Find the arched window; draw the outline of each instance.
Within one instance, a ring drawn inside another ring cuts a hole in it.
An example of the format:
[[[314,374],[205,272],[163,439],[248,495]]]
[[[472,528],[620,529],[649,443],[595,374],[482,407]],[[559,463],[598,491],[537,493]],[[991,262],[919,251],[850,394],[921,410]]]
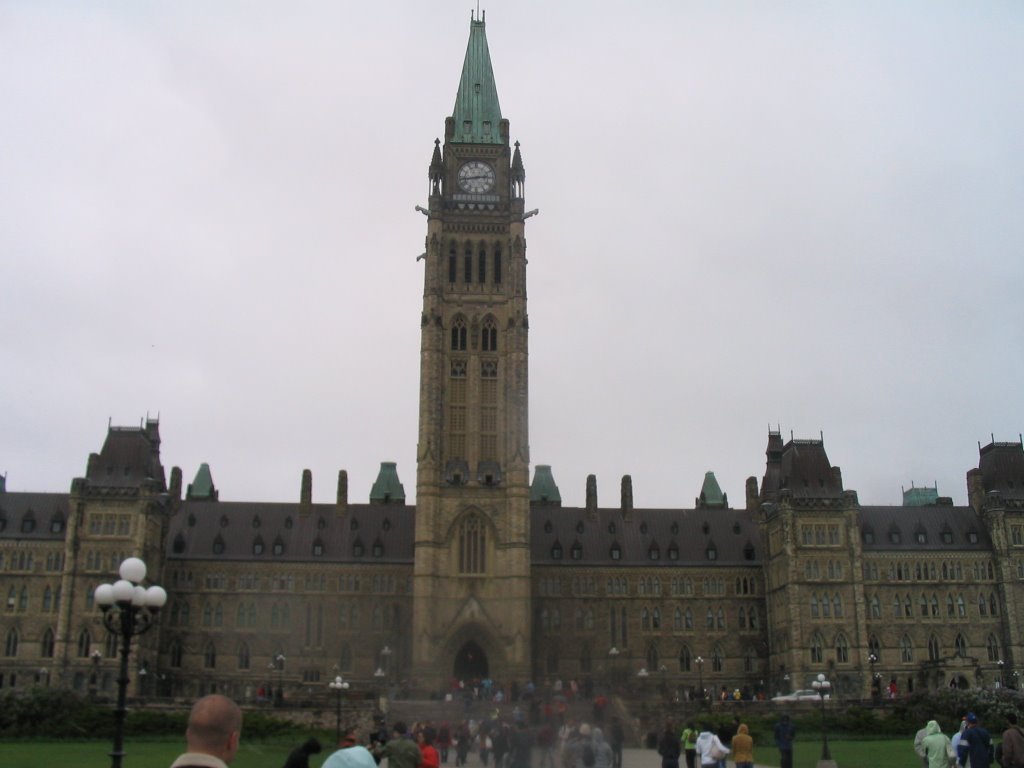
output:
[[[52,592],[51,588],[48,584],[44,589],[42,604],[42,610],[45,612],[49,612],[51,610],[52,602]]]
[[[496,285],[501,285],[503,276],[502,253],[501,244],[495,244],[493,258],[494,263],[493,278],[493,283]]]
[[[901,661],[905,663],[913,662],[913,646],[911,640],[908,635],[904,635],[901,639],[899,644],[900,650]]]
[[[449,243],[448,264],[448,282],[454,284],[457,279],[457,248],[454,240]]]
[[[928,655],[929,661],[939,661],[941,658],[941,652],[938,638],[933,634],[929,637],[928,646]]]
[[[17,629],[12,627],[9,631],[6,637],[5,648],[5,656],[9,658],[17,657],[19,640]]]
[[[211,605],[207,603],[203,605],[202,614],[202,625],[205,627],[210,627],[213,623],[213,610]]]
[[[248,670],[250,667],[250,654],[248,645],[244,642],[239,645],[238,652],[238,669],[243,670]]]
[[[481,350],[485,352],[492,352],[497,351],[497,325],[493,317],[489,316],[482,322],[481,333]]]
[[[987,639],[987,651],[988,661],[995,662],[1001,658],[999,642],[993,634],[990,634]]]
[[[833,595],[833,615],[838,618],[843,616],[843,609],[842,602],[841,598],[838,592]]]
[[[223,626],[223,607],[219,602],[214,609],[214,626],[219,627]]]
[[[646,631],[650,630],[650,614],[648,608],[644,607],[641,611],[641,626],[642,630]]]
[[[651,644],[647,649],[646,660],[648,670],[654,671],[659,669],[660,664],[658,651],[655,645]]]
[[[679,658],[679,672],[691,672],[692,659],[690,649],[685,645],[680,649]]]
[[[486,529],[482,520],[477,514],[471,514],[464,519],[458,530],[458,568],[460,574],[482,574],[486,572]]]
[[[978,607],[980,616],[985,617],[988,612],[988,604],[986,598],[983,594],[980,594],[978,600]]]
[[[822,636],[817,632],[815,632],[810,641],[810,662],[813,664],[821,664],[823,661],[823,648],[824,644]]]
[[[172,642],[169,650],[170,662],[171,667],[176,668],[180,668],[182,665],[182,659],[183,653],[181,644],[176,640]]]
[[[464,282],[468,285],[472,283],[472,243],[466,242],[464,250]]]
[[[717,612],[717,627],[719,630],[723,630],[726,628],[725,619],[724,609],[719,608]]]
[[[483,284],[486,282],[487,260],[486,248],[484,243],[480,243],[478,250],[478,258],[477,281],[478,283]]]
[[[714,629],[714,615],[713,610],[709,608],[706,615],[706,627],[709,629]]]
[[[690,608],[687,608],[684,613],[684,623],[685,629],[690,630],[694,630],[694,623],[693,614]]]
[[[43,658],[51,658],[54,656],[55,644],[55,640],[53,630],[48,628],[44,634],[40,642],[40,656]]]
[[[835,645],[836,663],[849,663],[849,644],[843,632],[836,635]]]
[[[870,612],[871,618],[880,619],[881,617],[881,610],[880,601],[877,595],[873,595],[869,600]]]
[[[998,605],[994,593],[990,593],[989,600],[989,611],[990,615],[994,617],[999,615]]]
[[[930,603],[931,612],[931,616],[935,618],[939,617],[939,602],[936,595],[933,593]]]
[[[740,607],[738,611],[738,625],[739,629],[746,629],[747,625],[746,618],[746,612],[744,608]]]
[[[213,669],[216,667],[216,650],[213,642],[208,642],[204,649],[204,668]]]
[[[813,618],[819,618],[819,606],[817,594],[816,593],[811,595],[810,602],[810,616]]]
[[[748,646],[744,650],[743,658],[744,660],[744,672],[751,673],[755,671],[756,661],[756,654],[753,648]]]
[[[721,646],[716,644],[712,651],[712,671],[717,672],[722,672],[724,667],[724,661],[723,663],[724,655]]]
[[[759,620],[757,611],[756,607],[750,607],[748,615],[748,624],[749,628],[753,630],[758,628],[759,624]]]
[[[88,658],[91,650],[91,636],[87,628],[83,628],[79,634],[77,642],[77,654],[79,658]]]
[[[875,658],[875,663],[881,661],[881,655],[880,642],[876,636],[873,635],[869,637],[868,647],[869,649],[869,654],[873,654]]]
[[[467,348],[467,325],[464,317],[459,315],[454,318],[451,329],[451,351],[465,351]]]
[[[956,656],[962,658],[966,657],[967,653],[967,647],[965,639],[962,634],[958,633],[956,636],[954,643],[955,653]]]
[[[683,627],[683,618],[681,609],[677,606],[674,610],[673,623],[673,630],[681,630]]]
[[[958,617],[962,618],[966,617],[966,604],[961,593],[957,597],[957,611]]]

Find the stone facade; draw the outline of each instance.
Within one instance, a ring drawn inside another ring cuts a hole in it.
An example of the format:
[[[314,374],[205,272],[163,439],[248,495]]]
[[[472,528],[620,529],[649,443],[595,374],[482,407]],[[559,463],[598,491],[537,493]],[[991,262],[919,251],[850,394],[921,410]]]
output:
[[[789,440],[769,431],[763,480],[748,479],[743,506],[732,508],[710,472],[691,509],[635,509],[630,478],[623,478],[618,505],[599,506],[596,478],[587,478],[584,507],[564,507],[550,467],[537,467],[530,483],[528,442],[528,344],[525,171],[519,145],[509,143],[509,122],[501,117],[482,22],[473,21],[456,107],[430,161],[421,339],[420,413],[415,506],[408,505],[394,465],[383,464],[368,504],[349,503],[347,474],[339,472],[335,503],[313,503],[308,471],[295,504],[223,501],[205,464],[183,494],[181,470],[163,468],[158,423],[113,428],[68,493],[17,493],[0,483],[0,680],[4,687],[53,686],[110,692],[116,676],[114,651],[91,595],[127,555],[142,556],[170,598],[157,626],[132,650],[134,693],[189,696],[216,690],[248,702],[283,690],[286,696],[304,699],[339,673],[364,690],[399,684],[436,692],[456,678],[489,677],[509,683],[560,679],[664,686],[690,696],[698,687],[769,693],[805,687],[819,671],[830,675],[840,696],[866,697],[874,681],[906,688],[1016,684],[1023,653],[1020,625],[1024,610],[1024,449],[1020,443],[988,444],[967,476],[969,506],[959,507],[933,494],[912,494],[913,506],[863,507],[828,460],[822,440]]]

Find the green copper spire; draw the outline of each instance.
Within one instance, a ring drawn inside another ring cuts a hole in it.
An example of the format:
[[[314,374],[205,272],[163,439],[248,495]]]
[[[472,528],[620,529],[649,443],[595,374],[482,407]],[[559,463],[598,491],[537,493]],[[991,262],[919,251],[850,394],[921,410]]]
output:
[[[700,495],[696,500],[696,508],[728,508],[728,504],[727,495],[723,493],[713,472],[708,471],[705,475]]]
[[[555,482],[550,465],[536,465],[530,492],[530,500],[534,503],[543,503],[561,506],[561,499],[559,489]]]
[[[485,21],[471,19],[470,35],[455,105],[453,112],[454,143],[503,144],[499,128],[501,113],[485,32]]]
[[[405,496],[404,487],[400,481],[397,471],[397,466],[395,462],[381,462],[378,476],[371,489],[370,496],[370,503],[405,503]]]

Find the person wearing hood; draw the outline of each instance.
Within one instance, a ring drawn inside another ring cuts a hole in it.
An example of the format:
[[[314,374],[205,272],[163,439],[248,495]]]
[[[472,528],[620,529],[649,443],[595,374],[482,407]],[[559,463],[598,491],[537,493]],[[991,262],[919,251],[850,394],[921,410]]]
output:
[[[749,727],[745,724],[741,723],[738,727],[736,735],[732,738],[731,743],[735,768],[753,768],[754,764],[753,751],[753,740],[749,733]]]
[[[315,738],[310,738],[305,742],[290,753],[282,768],[309,768],[309,763],[310,755],[321,753],[321,743]]]
[[[594,768],[612,768],[614,757],[611,745],[605,740],[602,729],[594,727],[592,731],[593,748],[595,755],[595,759]]]
[[[930,720],[925,727],[925,735],[921,741],[921,753],[924,758],[926,768],[948,768],[951,759],[955,754],[950,739],[942,732],[937,720]]]
[[[730,751],[712,730],[710,725],[705,723],[696,741],[696,750],[701,766],[716,766]]]

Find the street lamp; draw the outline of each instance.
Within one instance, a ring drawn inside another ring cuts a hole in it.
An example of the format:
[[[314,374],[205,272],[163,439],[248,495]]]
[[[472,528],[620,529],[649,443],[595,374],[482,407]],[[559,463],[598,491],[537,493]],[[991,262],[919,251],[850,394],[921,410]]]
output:
[[[875,671],[875,664],[879,661],[878,656],[874,653],[870,653],[868,658],[870,670],[871,683],[870,681],[871,689],[872,699],[877,701],[880,697],[880,676]]]
[[[90,655],[92,662],[92,671],[90,679],[90,696],[95,701],[97,694],[99,670],[99,665],[102,658],[102,654],[98,649],[94,649]]]
[[[158,612],[166,604],[167,594],[162,587],[154,585],[147,588],[140,585],[146,575],[146,565],[141,559],[132,557],[121,563],[119,570],[120,579],[112,584],[102,584],[96,588],[94,595],[95,602],[103,611],[103,622],[108,632],[121,638],[121,655],[117,705],[115,711],[115,724],[111,768],[120,768],[124,754],[123,747],[123,735],[126,712],[126,691],[128,683],[128,662],[132,637],[143,634],[155,624]],[[98,667],[98,657],[94,664]]]
[[[705,699],[705,693],[703,683],[703,670],[704,660],[702,656],[697,656],[694,660],[698,669],[698,685],[700,702],[703,703]]]
[[[336,748],[340,744],[341,724],[341,704],[343,692],[349,688],[349,683],[339,675],[328,683],[329,687],[336,695],[336,735],[335,744]]]
[[[997,661],[998,671],[998,687],[1003,687],[1004,685],[1003,673],[1005,662],[1002,658]]]
[[[283,686],[283,674],[286,657],[280,653],[275,656],[274,661],[278,674],[278,684],[275,701],[276,701],[280,707],[284,705]]]
[[[831,688],[831,683],[824,674],[819,673],[816,680],[812,681],[812,686],[819,696],[821,709],[822,731],[822,749],[821,762],[827,761],[831,762],[831,758],[827,736],[824,702]]]

